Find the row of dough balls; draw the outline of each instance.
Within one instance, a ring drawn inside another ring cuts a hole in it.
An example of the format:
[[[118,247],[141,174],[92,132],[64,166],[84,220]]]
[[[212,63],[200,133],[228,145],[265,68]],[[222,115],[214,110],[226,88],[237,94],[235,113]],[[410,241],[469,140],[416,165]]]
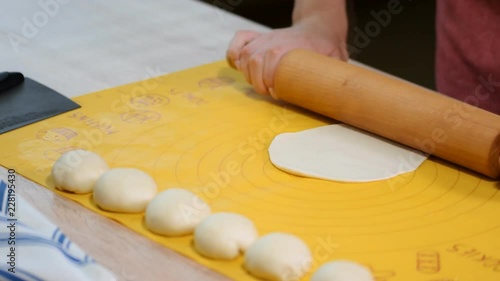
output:
[[[211,214],[211,209],[203,200],[188,190],[177,188],[171,188],[157,194],[157,186],[153,178],[143,171],[131,168],[118,168],[110,169],[104,160],[96,153],[77,149],[63,154],[55,163],[51,172],[56,189],[82,194],[93,192],[93,198],[96,204],[104,210],[125,213],[136,213],[145,212],[145,223],[148,229],[157,234],[167,236],[177,236],[194,234],[194,248],[200,254],[208,258],[224,260],[231,260],[244,253],[244,268],[251,274],[265,280],[279,281],[298,280],[309,271],[313,260],[309,249],[303,241],[294,235],[276,232],[259,237],[253,222],[240,214],[224,212]],[[349,261],[333,261],[322,266],[312,275],[311,281],[372,281],[373,279],[369,270],[363,266]]]

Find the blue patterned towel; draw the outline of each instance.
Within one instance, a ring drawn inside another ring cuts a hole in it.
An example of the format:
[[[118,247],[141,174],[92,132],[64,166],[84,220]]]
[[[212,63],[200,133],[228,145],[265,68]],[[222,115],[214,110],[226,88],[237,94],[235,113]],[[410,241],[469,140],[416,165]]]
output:
[[[0,280],[31,280],[36,281],[40,280],[53,281],[109,281],[116,280],[115,276],[108,270],[97,263],[69,239],[57,226],[52,223],[20,196],[15,194],[17,190],[7,181],[0,179]]]

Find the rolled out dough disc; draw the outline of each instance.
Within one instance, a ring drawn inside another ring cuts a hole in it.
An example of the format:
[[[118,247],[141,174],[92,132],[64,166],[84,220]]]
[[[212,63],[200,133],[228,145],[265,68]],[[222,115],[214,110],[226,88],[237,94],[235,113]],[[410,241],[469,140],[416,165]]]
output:
[[[296,175],[329,180],[347,182],[365,182],[386,179],[405,173],[413,171],[419,167],[427,157],[424,153],[344,124],[337,124],[316,128],[294,133],[286,133],[276,136],[268,149],[271,162],[279,169]]]

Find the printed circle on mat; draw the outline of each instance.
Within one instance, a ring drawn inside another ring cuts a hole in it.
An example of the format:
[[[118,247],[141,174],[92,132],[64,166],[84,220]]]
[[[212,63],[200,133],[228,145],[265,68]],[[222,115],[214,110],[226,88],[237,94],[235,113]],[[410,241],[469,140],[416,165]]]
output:
[[[78,135],[78,133],[71,129],[64,127],[56,127],[58,128],[44,129],[37,132],[36,137],[40,139],[52,142],[63,142],[68,141],[74,138]]]
[[[171,101],[166,97],[161,95],[155,94],[145,94],[147,95],[143,95],[136,97],[131,98],[129,102],[132,107],[140,109],[159,106],[166,104],[167,104]]]
[[[137,124],[146,124],[158,121],[161,117],[162,116],[158,113],[153,111],[143,110],[139,110],[135,111],[132,111],[124,113],[121,116],[121,120],[128,123]]]

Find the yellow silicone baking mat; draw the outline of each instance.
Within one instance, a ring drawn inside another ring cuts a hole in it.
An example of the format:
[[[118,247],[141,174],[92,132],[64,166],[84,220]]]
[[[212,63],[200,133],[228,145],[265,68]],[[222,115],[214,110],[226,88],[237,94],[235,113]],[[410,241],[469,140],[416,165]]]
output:
[[[277,169],[269,161],[267,148],[274,136],[283,132],[293,132],[329,124],[333,121],[255,94],[239,73],[231,69],[223,61],[75,98],[82,108],[0,135],[0,159],[2,166],[14,168],[28,178],[51,189],[50,169],[55,160],[64,152],[76,148],[92,150],[103,156],[111,167],[134,167],[144,170],[154,177],[162,190],[172,187],[182,187],[195,191],[210,204],[214,211],[228,211],[240,213],[253,220],[261,234],[277,231],[293,233],[301,237],[309,246],[314,255],[313,270],[329,260],[342,259],[354,260],[371,268],[377,281],[397,281],[420,280],[427,281],[500,280],[500,184],[437,159],[427,160],[417,171],[388,180],[365,183],[339,183],[293,176]],[[198,255],[191,247],[192,236],[170,238],[153,235],[143,226],[143,214],[120,214],[101,211],[93,203],[90,195],[76,195],[54,191],[124,225],[229,277],[238,280],[256,280],[244,271],[241,258],[231,262],[209,260]]]

